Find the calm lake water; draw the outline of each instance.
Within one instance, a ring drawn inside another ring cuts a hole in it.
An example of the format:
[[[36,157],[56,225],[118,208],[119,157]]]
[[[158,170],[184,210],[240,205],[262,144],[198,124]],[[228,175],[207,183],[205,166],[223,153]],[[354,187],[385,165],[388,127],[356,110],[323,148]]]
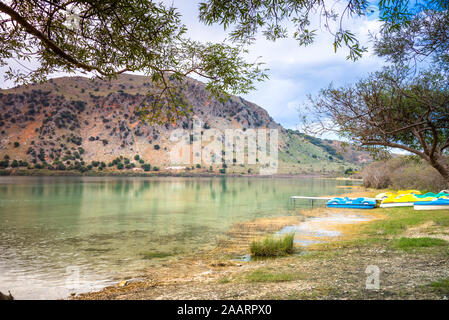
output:
[[[161,263],[164,259],[143,259],[143,253],[167,253],[180,256],[213,247],[219,235],[224,234],[233,223],[251,220],[256,218],[287,215],[291,209],[289,197],[293,195],[308,195],[312,196],[337,194],[349,191],[336,186],[350,184],[342,181],[304,178],[129,178],[98,177],[0,177],[0,291],[6,293],[9,289],[15,297],[21,299],[65,298],[73,291],[78,293],[98,289],[129,276],[136,276],[143,270]],[[78,286],[74,287],[78,278]]]

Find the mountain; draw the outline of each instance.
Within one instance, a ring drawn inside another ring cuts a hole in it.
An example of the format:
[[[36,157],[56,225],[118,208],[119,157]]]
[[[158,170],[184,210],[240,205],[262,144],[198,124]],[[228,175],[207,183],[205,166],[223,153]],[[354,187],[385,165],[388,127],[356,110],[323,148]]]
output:
[[[279,130],[279,174],[343,172],[347,167],[355,168],[371,159],[365,156],[359,157],[342,150],[338,142],[323,140],[305,135],[297,131],[287,130],[274,121],[264,109],[240,97],[232,96],[223,102],[210,96],[202,82],[189,78],[182,90],[184,98],[192,107],[192,114],[173,123],[162,125],[151,125],[140,120],[139,109],[148,92],[155,90],[149,77],[124,74],[111,81],[78,77],[65,77],[52,79],[44,83],[27,85],[0,91],[0,161],[0,167],[27,168],[73,169],[84,171],[91,169],[107,171],[131,169],[138,172],[146,163],[145,170],[151,168],[163,171],[181,168],[171,168],[170,151],[176,143],[169,139],[173,129],[192,129],[193,116],[201,120],[204,129],[215,128],[223,131],[227,129],[253,129],[270,128]],[[230,164],[224,169],[220,162],[210,168],[203,164],[201,168],[189,165],[185,170],[206,171],[218,171],[230,173],[241,173],[256,172],[258,165]]]

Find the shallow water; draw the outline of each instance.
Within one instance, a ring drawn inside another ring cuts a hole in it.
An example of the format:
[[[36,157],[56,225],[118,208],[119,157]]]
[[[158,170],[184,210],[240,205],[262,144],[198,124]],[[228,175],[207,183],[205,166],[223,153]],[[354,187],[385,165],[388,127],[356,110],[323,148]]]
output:
[[[101,288],[123,278],[133,276],[174,256],[189,254],[215,246],[218,237],[234,223],[265,217],[283,216],[291,212],[290,195],[305,195],[316,196],[342,193],[346,190],[337,187],[351,182],[320,179],[298,178],[137,178],[85,177],[0,177],[0,291],[6,292],[10,290],[17,299],[28,299],[65,298],[72,292],[84,292]]]
[[[338,230],[338,226],[345,224],[350,224],[368,221],[373,219],[373,217],[369,215],[369,210],[365,211],[367,213],[359,214],[353,214],[349,209],[348,211],[344,210],[337,213],[330,211],[325,215],[321,217],[317,217],[309,218],[304,222],[299,225],[287,226],[283,227],[278,233],[279,234],[295,233],[295,237],[294,242],[304,247],[315,244],[322,243],[330,239],[338,237],[342,235],[341,231]],[[326,238],[326,240],[321,240],[321,238]]]

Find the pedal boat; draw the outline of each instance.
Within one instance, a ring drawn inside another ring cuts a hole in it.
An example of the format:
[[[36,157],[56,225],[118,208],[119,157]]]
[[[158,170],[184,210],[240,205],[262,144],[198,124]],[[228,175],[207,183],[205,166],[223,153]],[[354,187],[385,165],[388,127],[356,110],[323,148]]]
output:
[[[349,197],[341,198],[337,198],[339,197],[331,199],[327,203],[327,207],[330,208],[339,208],[362,209],[372,209],[377,206],[376,205],[376,199],[370,198],[366,198],[362,197],[358,198],[347,198]]]

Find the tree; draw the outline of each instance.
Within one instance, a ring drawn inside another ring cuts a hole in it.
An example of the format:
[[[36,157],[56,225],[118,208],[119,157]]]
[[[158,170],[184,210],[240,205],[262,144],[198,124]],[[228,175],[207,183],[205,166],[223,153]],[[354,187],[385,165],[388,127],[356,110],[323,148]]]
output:
[[[170,121],[189,112],[190,108],[182,94],[183,79],[190,75],[197,75],[207,81],[207,89],[217,97],[226,98],[228,92],[236,94],[246,93],[254,88],[255,82],[267,79],[266,72],[258,61],[249,63],[243,59],[247,44],[251,43],[259,29],[263,28],[263,35],[270,40],[288,37],[286,23],[292,23],[294,27],[293,37],[303,46],[313,43],[317,29],[325,29],[334,36],[334,50],[344,45],[349,49],[348,58],[357,59],[367,49],[362,47],[353,32],[346,29],[343,22],[350,16],[362,16],[374,10],[368,0],[349,0],[345,2],[316,0],[206,0],[200,4],[200,20],[207,24],[218,23],[227,28],[235,26],[230,35],[231,43],[202,43],[188,39],[185,35],[186,29],[177,10],[171,6],[146,0],[113,0],[109,1],[93,0],[0,0],[0,67],[7,65],[12,58],[20,63],[34,59],[40,63],[38,68],[26,72],[10,68],[6,73],[6,77],[20,83],[43,81],[50,74],[57,72],[82,72],[109,79],[125,72],[140,71],[152,78],[152,89],[142,106],[141,117],[150,121]],[[417,0],[415,6],[410,6],[408,1],[392,0],[378,0],[380,19],[392,25],[409,21],[419,8],[429,4],[437,9],[446,8],[446,1],[441,0],[423,1]],[[320,15],[319,25],[312,26],[312,15]]]
[[[125,72],[140,71],[151,77],[154,90],[147,102],[151,112],[145,115],[150,121],[162,118],[168,120],[188,112],[189,106],[182,102],[178,88],[186,76],[195,74],[207,80],[207,87],[214,95],[220,95],[226,92],[237,93],[245,93],[254,88],[254,82],[262,80],[266,77],[258,62],[248,63],[241,57],[244,50],[242,46],[223,43],[202,43],[185,38],[186,27],[181,23],[180,14],[173,7],[147,0],[115,0],[111,1],[89,0],[12,0],[0,2],[0,66],[6,66],[11,59],[21,62],[33,59],[38,60],[40,64],[36,69],[28,71],[9,69],[6,73],[6,77],[20,83],[32,82],[45,80],[49,74],[56,72],[82,72],[109,79]]]
[[[431,71],[422,71],[417,74],[404,67],[386,67],[381,71],[374,73],[353,85],[335,89],[332,85],[321,91],[318,97],[311,99],[306,109],[316,115],[305,121],[306,127],[317,130],[336,131],[341,136],[361,147],[376,153],[394,148],[402,149],[416,155],[429,162],[443,177],[449,186],[449,169],[447,156],[449,148],[449,75],[436,68]]]
[[[449,137],[449,39],[447,35],[449,31],[449,13],[446,1],[430,1],[430,5],[434,6],[421,11],[409,20],[399,25],[389,25],[383,29],[379,38],[375,39],[375,52],[393,64],[352,85],[335,89],[332,85],[321,91],[316,99],[311,99],[305,111],[315,116],[304,118],[305,129],[314,127],[315,131],[330,130],[338,132],[341,136],[353,141],[357,145],[376,153],[394,148],[400,148],[418,156],[427,161],[438,171],[449,185],[449,167],[448,163]],[[420,62],[430,58],[430,61]]]
[[[376,7],[371,1],[365,0],[332,1],[312,0],[257,0],[206,0],[200,4],[200,20],[208,24],[217,23],[223,25],[224,29],[233,28],[229,36],[236,42],[251,43],[260,29],[265,37],[270,40],[288,37],[292,24],[294,29],[291,36],[301,45],[306,46],[314,42],[318,29],[325,30],[333,36],[334,40],[333,44],[335,51],[344,45],[349,51],[347,59],[357,60],[367,48],[362,46],[353,32],[345,28],[344,20],[353,16],[365,16],[378,11],[380,20],[384,22],[385,30],[396,29],[400,26],[408,23],[421,12],[429,9],[438,10],[444,10],[448,8],[447,0],[415,0],[412,5],[409,1],[393,0],[379,0]],[[318,23],[314,23],[313,18],[318,14],[320,18]]]
[[[434,63],[438,63],[442,67],[449,64],[449,18],[448,9],[446,6],[445,10],[423,10],[408,22],[396,27],[392,26],[383,28],[379,37],[375,41],[375,52],[380,56],[395,64],[407,64],[419,62],[429,59]]]

